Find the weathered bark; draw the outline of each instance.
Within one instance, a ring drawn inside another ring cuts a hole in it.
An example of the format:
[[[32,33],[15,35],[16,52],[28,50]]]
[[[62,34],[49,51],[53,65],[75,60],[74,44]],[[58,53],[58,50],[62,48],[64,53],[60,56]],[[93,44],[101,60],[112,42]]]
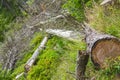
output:
[[[45,36],[40,45],[35,51],[32,56],[27,62],[27,64],[26,62],[24,69],[25,67],[25,72],[28,72],[33,64],[34,64],[37,57],[40,53],[41,50],[44,49],[46,43],[48,39],[47,35],[46,38]]]
[[[76,80],[85,80],[85,73],[86,67],[89,57],[90,56],[85,53],[87,52],[79,51],[77,56],[77,60],[76,73]]]
[[[96,68],[104,68],[106,64],[105,61],[107,58],[114,58],[118,56],[120,56],[120,40],[117,38],[113,36],[105,34],[101,34],[94,31],[96,30],[90,29],[90,26],[88,24],[84,23],[84,26],[83,26],[85,30],[85,34],[86,34],[85,40],[87,44],[87,54],[88,54],[90,55],[93,62]]]
[[[81,37],[79,36],[83,35],[79,32],[77,32],[68,30],[54,29],[46,29],[45,32],[50,34],[59,36],[60,37],[68,39],[69,40],[78,41],[82,40],[80,39]]]

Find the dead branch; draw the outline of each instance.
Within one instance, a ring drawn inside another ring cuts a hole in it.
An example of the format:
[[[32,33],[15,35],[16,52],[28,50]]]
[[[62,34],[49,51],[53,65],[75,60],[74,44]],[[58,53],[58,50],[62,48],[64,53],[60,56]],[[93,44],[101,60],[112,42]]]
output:
[[[81,40],[80,37],[82,34],[79,32],[72,31],[68,30],[54,29],[47,29],[44,31],[50,34],[56,35],[60,37],[67,38],[65,39],[71,40],[80,41]]]
[[[25,65],[25,72],[28,72],[32,66],[35,62],[36,59],[40,53],[41,50],[43,50],[48,39],[48,37],[46,35],[44,38],[37,49],[35,51],[32,56],[27,62]]]
[[[24,72],[23,72],[19,74],[15,77],[16,80],[19,79],[23,74],[24,76]]]

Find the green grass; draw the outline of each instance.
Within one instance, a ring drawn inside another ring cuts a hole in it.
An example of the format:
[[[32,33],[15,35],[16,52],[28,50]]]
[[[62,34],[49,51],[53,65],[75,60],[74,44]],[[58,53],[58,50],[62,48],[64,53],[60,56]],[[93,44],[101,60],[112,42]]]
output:
[[[90,15],[88,16],[89,22],[96,30],[97,30],[104,33],[112,35],[118,37],[120,37],[120,10],[117,8],[113,6],[109,6],[106,8],[102,7],[97,4],[94,6],[94,7],[87,11],[87,15]]]
[[[86,48],[86,44],[83,42],[82,41],[78,42],[69,41],[65,39],[56,36],[52,36],[48,41],[44,50],[41,51],[40,54],[37,59],[35,64],[34,65],[28,73],[27,78],[24,78],[24,76],[21,77],[20,80],[26,80],[24,79],[31,80],[75,80],[75,76],[76,58],[78,50],[85,50]],[[120,38],[120,10],[114,7],[109,6],[108,9],[109,10],[106,10],[102,7],[96,4],[96,5],[93,6],[85,13],[89,16],[87,17],[90,24],[98,31],[115,36],[119,38]],[[115,76],[120,70],[119,59],[116,59],[118,60],[107,62],[109,63],[108,68],[99,70],[96,70],[95,71],[94,66],[90,59],[88,63],[87,65],[86,74],[87,78],[91,78],[95,77],[96,79],[97,80],[113,80],[113,79]],[[10,79],[14,80],[16,76],[17,75],[24,71],[24,66],[27,61],[32,55],[33,53],[39,45],[42,40],[44,36],[44,35],[40,33],[36,33],[30,43],[30,47],[28,51],[24,52],[25,53],[24,57],[20,59],[17,63],[16,67],[12,73],[8,73],[6,77],[3,76],[4,72],[1,72],[1,74],[0,79],[2,80],[4,78],[9,80]],[[79,20],[83,20],[84,15],[82,11],[81,13],[82,13],[79,17],[79,11],[76,13],[73,11],[71,14]],[[78,7],[79,10],[80,6],[79,5],[75,6],[74,4],[73,8]],[[71,5],[66,4],[67,8],[72,7]],[[73,4],[72,1],[73,0],[69,0],[69,2],[67,3]],[[88,6],[91,6],[91,3],[88,3]],[[5,20],[1,20],[2,23]],[[79,0],[75,0],[77,1]],[[75,14],[72,14],[73,13]],[[17,24],[16,25],[17,27]]]
[[[87,10],[87,13],[85,13],[89,16],[87,16],[89,23],[90,24],[91,24],[93,28],[95,28],[98,32],[102,32],[103,33],[112,35],[118,38],[120,38],[120,10],[114,6],[110,6],[106,7],[106,8],[99,5],[100,4],[95,4],[92,9]],[[97,80],[113,80],[113,79],[119,70],[120,65],[119,64],[119,60],[112,60],[114,61],[110,61],[106,62],[109,63],[108,67],[106,69],[96,70],[95,71],[94,66],[90,60],[88,64],[87,66],[86,75],[86,76],[90,78],[91,78],[95,77],[96,79]]]
[[[63,78],[65,78],[65,80],[66,80],[66,78],[68,78],[68,80],[71,79],[69,78],[71,75],[68,74],[68,73],[66,73],[68,70],[59,70],[59,69],[61,65],[64,65],[63,68],[65,68],[66,69],[68,66],[70,66],[69,68],[71,69],[69,71],[74,71],[75,70],[75,64],[74,63],[75,63],[75,59],[76,59],[75,57],[76,57],[77,51],[80,47],[78,43],[75,43],[71,41],[68,41],[69,40],[63,39],[55,36],[49,40],[46,46],[46,49],[44,51],[43,50],[39,57],[39,56],[36,65],[32,67],[32,69],[30,70],[30,72],[28,73],[28,76],[27,79],[29,79],[29,80],[33,80],[34,78],[35,80],[55,80],[55,77],[57,77],[59,73],[62,73],[63,74],[66,75],[66,76],[63,76],[61,80],[63,80]],[[70,63],[66,65],[66,63]],[[67,76],[67,74],[70,76]],[[72,77],[73,80],[74,78]],[[64,63],[65,61],[66,63]],[[73,63],[71,64],[71,62]],[[69,64],[71,64],[71,66]],[[63,71],[65,71],[63,72]],[[56,76],[55,75],[56,75]],[[55,76],[55,77],[54,77]],[[59,77],[60,77],[60,76]]]

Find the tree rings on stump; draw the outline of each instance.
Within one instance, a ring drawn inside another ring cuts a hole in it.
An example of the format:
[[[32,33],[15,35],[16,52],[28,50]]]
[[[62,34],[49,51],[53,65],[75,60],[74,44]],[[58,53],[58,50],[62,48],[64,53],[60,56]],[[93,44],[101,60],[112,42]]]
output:
[[[93,62],[97,69],[98,68],[104,68],[106,63],[106,59],[109,58],[114,58],[120,56],[120,43],[119,39],[115,38],[103,38],[105,39],[100,39],[96,41],[92,47],[91,52],[91,57]]]

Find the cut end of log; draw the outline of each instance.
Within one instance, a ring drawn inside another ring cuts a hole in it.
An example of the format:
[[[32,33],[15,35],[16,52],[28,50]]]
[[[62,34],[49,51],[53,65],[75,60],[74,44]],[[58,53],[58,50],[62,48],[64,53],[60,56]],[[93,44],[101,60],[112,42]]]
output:
[[[106,63],[106,61],[105,63],[106,59],[111,58],[115,58],[119,56],[120,56],[120,41],[118,39],[114,38],[108,38],[110,39],[106,38],[105,39],[101,39],[95,42],[92,48],[91,53],[91,57],[94,64],[97,68],[104,68]]]
[[[91,26],[86,23],[84,23],[83,26],[84,29],[85,27],[84,31],[85,29],[85,33],[86,35],[85,40],[87,44],[87,51],[86,49],[87,55],[88,53],[91,57],[91,59],[93,63],[94,64],[96,69],[105,68],[107,67],[107,64],[106,59],[111,59],[111,58],[113,59],[120,56],[120,40],[113,36],[104,34],[97,33],[94,29],[88,28]]]

